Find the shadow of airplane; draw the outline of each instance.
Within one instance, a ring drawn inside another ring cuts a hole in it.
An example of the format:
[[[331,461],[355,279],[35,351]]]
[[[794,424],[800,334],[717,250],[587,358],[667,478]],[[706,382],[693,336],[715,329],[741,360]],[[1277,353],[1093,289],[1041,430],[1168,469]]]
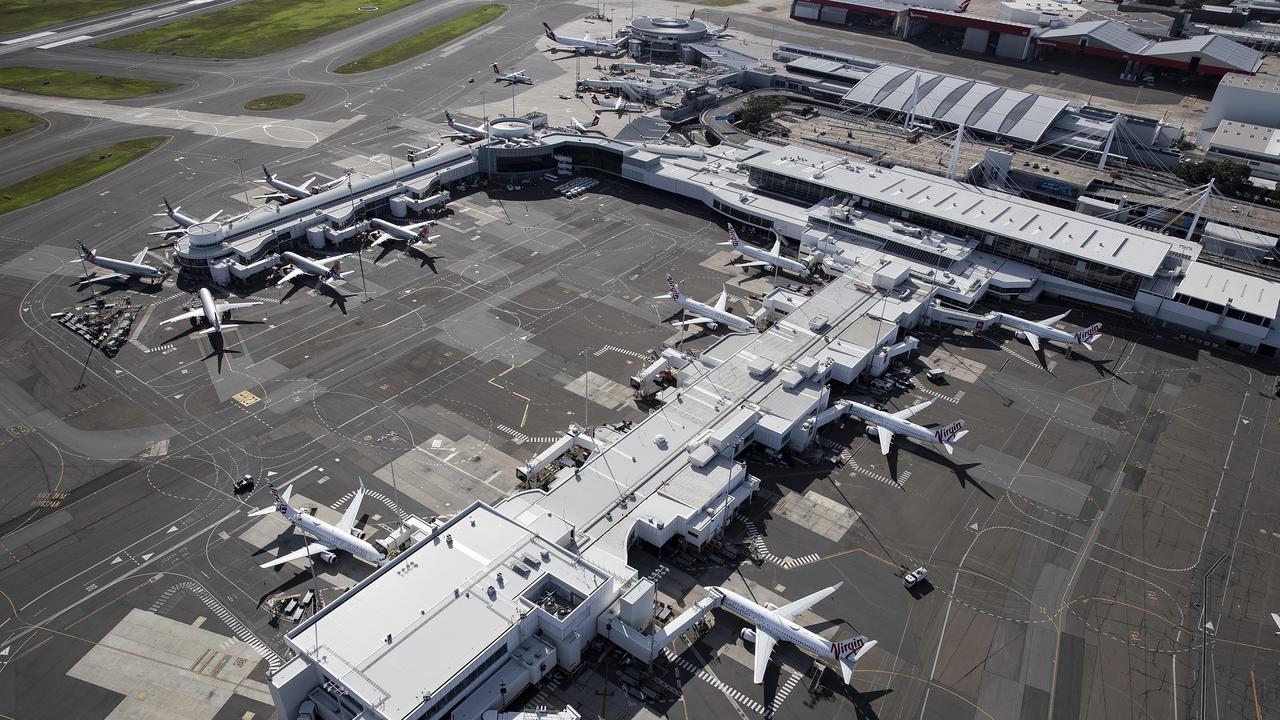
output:
[[[938,452],[927,446],[915,443],[895,443],[893,448],[901,451],[905,451],[916,456],[947,468],[954,473],[962,488],[971,485],[990,499],[995,500],[995,497],[982,486],[968,471],[981,465],[981,462],[967,463],[959,463],[948,456]],[[892,478],[897,482],[895,474]]]
[[[435,262],[442,257],[428,254],[421,245],[401,241],[399,242],[387,242],[380,246],[381,253],[372,261],[375,265],[398,247],[409,257],[420,260],[420,268],[425,267],[429,268],[433,274],[440,274]]]

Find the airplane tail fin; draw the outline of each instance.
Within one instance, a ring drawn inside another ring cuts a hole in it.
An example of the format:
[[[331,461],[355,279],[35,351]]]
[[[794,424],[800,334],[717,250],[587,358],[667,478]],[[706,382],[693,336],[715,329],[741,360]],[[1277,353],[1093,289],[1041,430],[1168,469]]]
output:
[[[491,63],[491,67],[496,75],[500,75],[501,74],[499,68],[496,63]]]
[[[591,96],[592,105],[593,104],[598,106],[602,104],[599,99],[597,95],[593,94]]]
[[[265,508],[259,509],[248,513],[249,516],[259,516],[268,514],[274,512],[286,513],[289,508],[288,504],[291,497],[293,486],[289,485],[282,495],[269,480],[268,485],[274,499],[274,504]]]
[[[852,639],[833,643],[832,650],[841,668],[843,678],[846,684],[850,683],[853,670],[856,663],[879,641],[869,640],[864,636],[860,635]]]
[[[668,273],[666,277],[669,289],[671,299],[679,301],[680,295],[677,285],[669,273]]]
[[[599,125],[600,121],[600,116],[596,113],[593,112],[593,119],[589,127],[595,127]]]
[[[728,232],[729,244],[735,248],[739,248],[740,240],[735,228],[730,224],[728,227]]]
[[[542,25],[544,29],[544,33],[546,37],[554,42],[557,41],[556,35],[549,25],[544,21]]]
[[[445,113],[446,122],[452,127],[454,123],[454,120],[450,112],[446,108]]]
[[[952,453],[955,442],[969,432],[965,429],[968,423],[962,419],[938,429],[934,433],[935,440],[947,450],[948,454]]]
[[[689,20],[695,19],[696,9],[692,9],[689,15]]]
[[[262,165],[262,169],[264,174],[264,177],[270,180],[272,176],[271,175],[267,169],[265,165]]]
[[[1087,349],[1092,350],[1092,343],[1101,336],[1101,323],[1096,323],[1083,330],[1074,334],[1075,341],[1083,346]]]

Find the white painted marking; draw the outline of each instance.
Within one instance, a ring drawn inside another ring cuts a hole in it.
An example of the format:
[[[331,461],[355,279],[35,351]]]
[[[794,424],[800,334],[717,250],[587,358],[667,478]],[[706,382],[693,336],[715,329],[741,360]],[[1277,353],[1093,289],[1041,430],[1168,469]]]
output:
[[[2,42],[0,42],[0,45],[11,45],[18,44],[32,40],[53,35],[56,33],[53,31],[45,31]]]
[[[122,562],[122,558],[120,556],[116,556],[111,562],[112,565]]]
[[[88,40],[93,39],[93,36],[85,35],[81,35],[37,46],[37,49],[50,49],[65,45]]]
[[[6,646],[5,648],[1,649],[0,650],[0,657],[6,656],[9,655],[10,651],[10,646]]]
[[[150,559],[154,553],[148,553],[141,556],[142,560],[145,561]]]
[[[166,534],[172,533],[177,531],[179,529],[175,526],[171,526],[171,528],[170,529],[166,531]]]

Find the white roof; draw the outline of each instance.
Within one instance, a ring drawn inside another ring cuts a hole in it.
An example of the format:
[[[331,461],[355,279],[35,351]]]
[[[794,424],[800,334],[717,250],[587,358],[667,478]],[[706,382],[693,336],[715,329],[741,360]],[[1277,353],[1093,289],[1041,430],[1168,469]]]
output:
[[[1276,319],[1280,300],[1280,284],[1257,277],[1197,261],[1190,263],[1183,278],[1176,289],[1178,293],[1210,302],[1227,304],[1236,309],[1266,318]]]
[[[1280,129],[1228,120],[1224,120],[1215,131],[1211,141],[1211,148],[1226,148],[1253,154],[1280,157]]]
[[[1023,241],[1042,248],[1057,250],[1079,258],[1150,277],[1158,270],[1172,247],[1171,239],[1151,232],[1002,193],[899,168],[883,168],[856,163],[806,147],[789,146],[746,159],[745,165],[821,184],[835,192],[862,197]],[[822,177],[814,177],[819,168]]]
[[[1082,37],[1087,37],[1090,47],[1102,46],[1122,53],[1139,54],[1154,43],[1135,33],[1126,25],[1118,21],[1110,19],[1075,23],[1062,27],[1045,30],[1038,35],[1038,39],[1075,43]]]
[[[412,547],[289,634],[289,642],[354,694],[389,718],[403,718],[423,701],[423,693],[435,694],[478,656],[496,650],[496,644],[533,606],[519,595],[550,574],[586,597],[608,579],[596,569],[486,505],[476,503],[433,536]],[[520,563],[531,572],[522,575],[509,566]],[[536,567],[523,561],[525,555],[537,561]],[[487,587],[495,587],[495,597],[489,598]]]
[[[890,64],[883,64],[868,75],[843,97],[845,101],[901,112],[913,111],[917,117],[957,124],[1030,142],[1037,142],[1067,106],[1066,100],[998,86],[972,79],[936,73]]]
[[[1189,62],[1192,56],[1202,56],[1202,64],[1206,64],[1251,73],[1257,72],[1261,68],[1263,53],[1221,36],[1209,34],[1185,39],[1173,40],[1157,43],[1143,52],[1143,56],[1175,59]]]

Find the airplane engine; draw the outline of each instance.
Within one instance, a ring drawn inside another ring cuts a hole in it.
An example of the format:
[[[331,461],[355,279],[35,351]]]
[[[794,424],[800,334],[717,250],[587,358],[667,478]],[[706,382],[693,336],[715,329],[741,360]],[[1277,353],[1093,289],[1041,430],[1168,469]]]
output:
[[[740,632],[740,636],[743,641],[750,643],[754,643],[756,640],[756,634],[754,630],[747,628],[745,628]]]
[[[777,610],[778,606],[770,602],[763,603],[765,608],[771,611]]]
[[[866,433],[869,438],[874,439],[878,439],[878,429],[874,426],[868,425],[866,428]]]
[[[337,558],[336,554],[330,551],[325,551],[320,553],[319,552],[319,556],[326,564],[332,564],[336,562]]]
[[[1026,341],[1027,334],[1023,331],[1016,331],[1015,336],[1018,340],[1022,341]]]

